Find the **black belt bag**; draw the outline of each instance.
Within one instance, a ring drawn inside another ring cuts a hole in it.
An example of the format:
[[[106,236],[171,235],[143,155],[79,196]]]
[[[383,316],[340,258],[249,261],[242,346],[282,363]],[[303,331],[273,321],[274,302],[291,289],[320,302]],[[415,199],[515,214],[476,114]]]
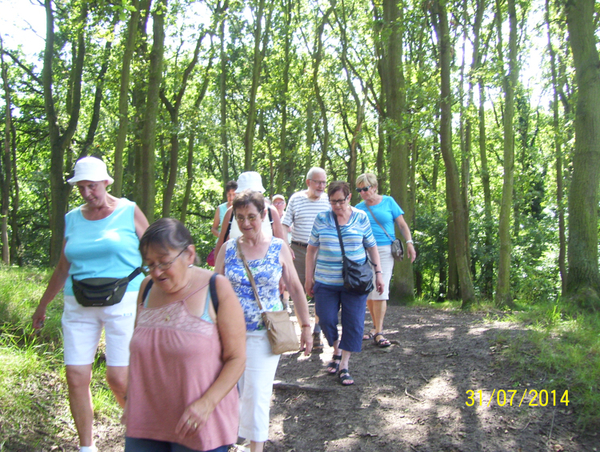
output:
[[[72,277],[73,290],[75,298],[79,304],[85,307],[101,307],[114,305],[120,302],[125,294],[128,283],[141,273],[141,268],[136,268],[130,275],[124,278],[107,278],[103,277],[93,278],[88,278],[80,280],[76,280]]]

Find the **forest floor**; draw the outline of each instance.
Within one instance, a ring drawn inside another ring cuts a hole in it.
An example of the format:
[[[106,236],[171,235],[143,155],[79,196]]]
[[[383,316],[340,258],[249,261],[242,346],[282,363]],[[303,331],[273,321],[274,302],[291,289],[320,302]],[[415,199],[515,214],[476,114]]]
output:
[[[270,438],[265,447],[265,452],[360,451],[412,452],[523,451],[600,451],[600,433],[583,433],[576,425],[573,404],[561,402],[564,392],[557,393],[554,401],[545,375],[528,381],[506,363],[502,351],[512,342],[526,336],[526,327],[515,323],[491,320],[483,314],[446,311],[423,307],[401,307],[391,306],[386,315],[386,336],[393,345],[382,350],[371,341],[363,341],[363,352],[351,355],[350,371],[355,381],[354,386],[342,387],[335,376],[328,375],[325,370],[334,350],[326,345],[323,351],[307,357],[299,353],[283,355],[279,365],[272,400]],[[116,419],[98,419],[95,424],[96,443],[101,452],[123,450],[123,429]],[[0,450],[77,450],[72,426],[66,426],[64,438],[47,438],[37,447]],[[534,394],[545,389],[550,393],[545,407],[540,405],[540,397]],[[577,396],[569,393],[571,403]]]

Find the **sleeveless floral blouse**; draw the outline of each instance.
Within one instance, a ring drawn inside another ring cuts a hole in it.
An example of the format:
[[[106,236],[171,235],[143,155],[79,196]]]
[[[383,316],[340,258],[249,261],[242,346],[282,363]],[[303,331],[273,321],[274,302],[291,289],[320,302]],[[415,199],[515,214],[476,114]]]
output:
[[[279,311],[284,309],[279,296],[279,282],[282,275],[282,266],[280,262],[280,252],[283,241],[276,237],[272,237],[270,245],[264,258],[246,261],[253,274],[263,309],[267,311]],[[261,318],[261,313],[257,304],[252,286],[247,276],[243,261],[237,256],[237,240],[233,239],[226,242],[226,250],[224,267],[226,276],[230,281],[243,309],[245,318],[247,331],[261,330],[266,329]]]

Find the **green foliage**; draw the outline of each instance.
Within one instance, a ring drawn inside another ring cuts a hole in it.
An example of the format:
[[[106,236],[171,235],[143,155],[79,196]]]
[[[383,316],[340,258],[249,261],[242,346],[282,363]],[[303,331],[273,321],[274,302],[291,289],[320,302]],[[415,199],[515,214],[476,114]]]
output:
[[[48,282],[49,272],[32,268],[0,267],[0,407],[0,424],[2,428],[1,450],[30,450],[35,446],[36,450],[50,450],[56,446],[55,441],[74,441],[76,434],[70,412],[64,371],[61,326],[62,304],[60,295],[49,305],[45,325],[41,332],[35,333],[31,326],[31,317]],[[92,387],[95,416],[105,423],[118,424],[121,411],[104,378],[106,366],[102,357],[103,349],[101,345],[94,368]]]
[[[555,303],[541,302],[534,306],[524,305],[524,311],[511,313],[506,319],[529,325],[527,336],[521,342],[512,342],[505,350],[505,357],[515,369],[515,380],[530,381],[541,380],[548,391],[555,389],[561,395],[567,389],[569,393],[569,408],[574,411],[581,427],[593,430],[600,426],[600,334],[600,314],[571,314],[573,308],[560,302]]]

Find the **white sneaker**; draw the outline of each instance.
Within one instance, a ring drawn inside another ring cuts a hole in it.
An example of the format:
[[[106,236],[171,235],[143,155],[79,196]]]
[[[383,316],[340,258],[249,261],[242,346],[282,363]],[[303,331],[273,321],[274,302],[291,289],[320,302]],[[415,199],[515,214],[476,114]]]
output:
[[[98,450],[96,446],[94,445],[90,446],[81,446],[79,449],[80,452],[98,452]]]

